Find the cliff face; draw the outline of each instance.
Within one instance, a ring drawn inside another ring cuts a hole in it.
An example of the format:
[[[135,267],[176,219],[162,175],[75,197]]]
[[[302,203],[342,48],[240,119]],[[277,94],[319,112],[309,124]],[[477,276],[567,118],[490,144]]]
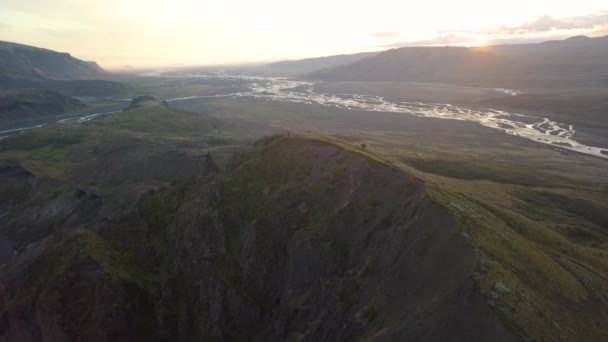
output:
[[[36,341],[41,339],[102,341],[119,340],[348,340],[370,338],[381,340],[518,340],[516,336],[507,330],[479,292],[474,279],[476,267],[475,251],[446,210],[429,200],[424,183],[359,150],[348,150],[330,141],[301,137],[274,137],[261,141],[223,173],[209,155],[196,157],[200,166],[170,185],[137,184],[130,187],[128,199],[119,200],[118,193],[76,187],[38,205],[32,188],[26,195],[30,208],[39,208],[40,215],[24,215],[10,222],[13,236],[30,241],[10,263],[0,270],[0,336],[6,340]],[[37,225],[51,230],[35,229],[35,236],[24,235],[23,228]],[[34,175],[23,174],[24,183],[32,184]],[[32,213],[24,208],[13,208],[13,212]],[[52,218],[43,215],[52,210]]]
[[[181,335],[219,340],[349,340],[374,337],[380,340],[516,340],[514,336],[505,329],[477,291],[472,278],[476,266],[472,247],[462,236],[454,221],[446,211],[429,200],[422,181],[405,175],[382,163],[342,149],[330,143],[299,138],[280,138],[260,145],[236,170],[213,187],[207,200],[187,206],[176,215],[168,230],[176,253],[171,271],[192,280],[193,288],[184,289],[182,276],[177,278],[170,295],[162,299],[178,305],[173,321]]]
[[[86,62],[75,58],[68,54],[15,43],[0,41],[0,81],[5,80],[30,80],[53,79],[93,79],[106,77],[107,73],[97,65]]]

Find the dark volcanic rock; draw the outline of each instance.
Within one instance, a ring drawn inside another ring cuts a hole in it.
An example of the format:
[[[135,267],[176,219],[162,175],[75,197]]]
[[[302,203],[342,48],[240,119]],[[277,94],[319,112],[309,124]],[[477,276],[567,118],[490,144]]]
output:
[[[20,203],[34,193],[39,193],[47,191],[52,187],[52,182],[46,179],[42,179],[36,176],[22,166],[18,161],[12,160],[0,160],[0,207],[7,208]]]
[[[168,107],[168,103],[165,101],[161,101],[157,100],[154,96],[148,95],[144,95],[136,97],[132,100],[128,108],[130,110],[136,109],[148,104],[153,104],[160,105],[166,107]]]
[[[475,252],[447,210],[430,201],[423,181],[405,174],[386,164],[326,141],[296,137],[275,137],[262,140],[230,170],[221,172],[210,155],[194,158],[201,166],[191,168],[192,175],[163,186],[141,185],[124,192],[130,194],[117,205],[93,189],[82,187],[23,213],[19,217],[35,217],[17,226],[28,228],[30,243],[16,259],[0,271],[0,318],[0,340],[39,341],[43,337],[57,341],[82,340],[282,341],[287,340],[325,341],[362,339],[391,340],[459,341],[474,340],[512,341],[520,339],[506,328],[481,294],[473,278],[477,268]]]
[[[169,229],[175,255],[173,273],[180,275],[166,286],[171,289],[163,300],[172,303],[183,303],[167,315],[183,339],[240,340],[287,340],[291,338],[310,340],[351,340],[373,335],[380,340],[518,340],[502,324],[477,290],[472,277],[476,265],[474,252],[446,211],[431,202],[425,192],[424,183],[379,163],[324,142],[307,142],[287,138],[267,142],[212,193],[211,208],[193,213],[193,206],[186,205]]]
[[[220,170],[219,166],[216,164],[212,157],[210,153],[207,153],[205,156],[203,170],[204,168],[205,172],[210,174],[219,172]]]
[[[32,176],[30,172],[26,170],[16,161],[7,160],[2,162],[0,165],[0,179],[5,180],[12,178],[28,178]]]
[[[9,265],[1,272],[2,278],[0,285],[0,300],[4,305],[1,318],[0,339],[25,342],[46,340],[63,341],[85,340],[90,341],[132,341],[159,340],[155,327],[154,306],[155,298],[131,280],[120,277],[120,270],[114,269],[108,259],[117,256],[114,251],[106,250],[107,246],[99,246],[99,238],[92,233],[80,232],[71,232],[62,236],[48,238],[30,246],[17,260]]]
[[[84,103],[76,99],[51,90],[35,89],[21,89],[4,92],[0,92],[0,120],[7,121],[18,120],[22,120],[26,118],[41,117],[45,115],[58,114],[85,107]]]

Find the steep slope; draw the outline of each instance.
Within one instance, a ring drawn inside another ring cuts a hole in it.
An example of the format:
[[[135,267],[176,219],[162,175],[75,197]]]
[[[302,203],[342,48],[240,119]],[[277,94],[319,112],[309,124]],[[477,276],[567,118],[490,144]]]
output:
[[[608,332],[608,321],[607,196],[566,180],[539,174],[542,179],[513,183],[490,166],[473,174],[458,173],[465,160],[454,166],[438,155],[406,161],[417,169],[389,160],[371,151],[326,136],[289,134],[264,138],[248,149],[227,137],[226,124],[202,115],[176,111],[149,97],[141,97],[125,112],[77,126],[52,126],[0,141],[0,239],[8,249],[0,268],[0,339],[38,342],[43,335],[62,340],[307,340],[460,340],[509,341],[522,339],[602,341]]]
[[[1,273],[5,303],[3,318],[8,324],[5,336],[35,341],[39,335],[88,339],[103,331],[102,341],[112,336],[162,338],[167,333],[182,340],[283,340],[287,339],[328,340],[374,337],[379,339],[482,340],[518,340],[500,321],[474,284],[473,274],[476,267],[474,251],[446,210],[433,203],[426,194],[424,183],[378,161],[344,150],[329,141],[300,137],[279,137],[262,141],[238,163],[234,171],[213,177],[215,168],[209,162],[186,178],[190,185],[139,192],[133,203],[109,222],[107,215],[116,205],[101,191],[76,190],[73,195],[61,196],[42,207],[55,207],[55,214],[46,221],[26,215],[8,226],[32,228],[9,234],[19,240],[36,241]],[[117,317],[136,317],[138,321],[128,330],[109,316],[108,306],[123,306],[128,303],[128,311],[120,311]],[[158,310],[156,323],[149,312],[153,304]],[[74,314],[89,312],[76,322]],[[90,227],[98,233],[74,228]],[[99,290],[86,292],[94,283]],[[42,231],[49,224],[54,232]],[[35,237],[31,236],[35,227],[40,227]],[[19,314],[26,307],[26,315]]]
[[[180,255],[175,261],[175,274],[186,274],[197,279],[194,289],[181,289],[170,301],[187,303],[177,313],[194,312],[189,315],[177,314],[178,326],[187,325],[197,337],[218,340],[349,340],[366,338],[408,340],[414,339],[437,340],[517,340],[500,322],[476,289],[472,277],[475,267],[473,248],[460,233],[455,222],[444,209],[432,203],[425,193],[424,183],[377,161],[345,150],[327,141],[298,137],[281,137],[262,141],[231,175],[222,180],[214,195],[177,213],[176,220],[169,229]],[[211,312],[198,311],[197,307],[215,307]],[[180,301],[188,293],[203,294]],[[196,213],[191,212],[193,207],[207,208]]]
[[[0,41],[0,81],[15,80],[42,80],[55,79],[67,80],[78,79],[93,79],[102,78],[107,76],[106,72],[94,63],[87,62],[77,59],[66,53],[62,53],[20,44]]]
[[[409,47],[389,50],[375,56],[371,56],[354,63],[312,73],[310,77],[324,80],[353,81],[389,81],[428,82],[483,85],[528,87],[533,86],[605,86],[608,81],[608,37],[580,38],[536,44],[508,45],[469,48],[461,47]]]

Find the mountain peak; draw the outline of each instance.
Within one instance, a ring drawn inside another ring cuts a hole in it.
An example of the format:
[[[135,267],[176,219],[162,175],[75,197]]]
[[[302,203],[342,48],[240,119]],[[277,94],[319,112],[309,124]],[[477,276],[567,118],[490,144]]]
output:
[[[168,103],[165,101],[160,101],[156,98],[154,96],[148,95],[143,95],[137,97],[132,100],[128,108],[129,110],[138,109],[143,107],[147,107],[160,106],[168,107]]]

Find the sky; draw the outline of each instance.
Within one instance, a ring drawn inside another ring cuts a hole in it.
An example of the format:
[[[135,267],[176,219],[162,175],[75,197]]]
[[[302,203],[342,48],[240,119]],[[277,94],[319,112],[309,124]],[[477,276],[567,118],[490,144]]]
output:
[[[608,35],[608,3],[604,0],[513,0],[507,1],[473,0],[446,1],[432,0],[416,1],[394,0],[310,0],[297,2],[285,0],[0,0],[0,39],[67,52],[78,58],[94,61],[107,68],[227,64],[292,59],[379,50],[394,47],[420,45],[463,45],[468,46],[541,41],[583,34],[593,36]]]

